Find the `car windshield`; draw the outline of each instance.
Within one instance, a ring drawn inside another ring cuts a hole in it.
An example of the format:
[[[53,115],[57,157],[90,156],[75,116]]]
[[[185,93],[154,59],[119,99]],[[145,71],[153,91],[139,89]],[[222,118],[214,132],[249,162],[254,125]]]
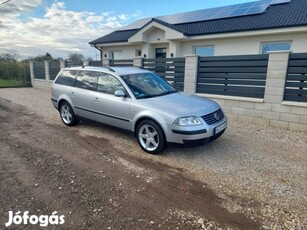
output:
[[[136,74],[122,75],[121,77],[125,82],[133,93],[136,98],[139,99],[149,98],[154,97],[161,96],[174,93],[177,92],[171,85],[164,80],[162,79],[158,76],[152,73],[138,73]]]

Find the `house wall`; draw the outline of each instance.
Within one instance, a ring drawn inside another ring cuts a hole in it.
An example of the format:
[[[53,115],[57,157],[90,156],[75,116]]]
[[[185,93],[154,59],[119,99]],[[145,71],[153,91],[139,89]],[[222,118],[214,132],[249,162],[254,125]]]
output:
[[[142,57],[145,53],[147,58],[155,58],[155,48],[159,48],[163,47],[167,48],[167,57],[171,57],[171,53],[173,53],[173,57],[183,57],[187,55],[192,55],[194,46],[215,45],[215,56],[230,55],[260,54],[261,50],[261,42],[288,41],[292,41],[291,51],[294,53],[298,53],[307,52],[307,32],[292,32],[287,34],[267,35],[256,35],[252,36],[247,34],[241,37],[229,38],[213,38],[209,39],[205,37],[194,40],[196,38],[192,38],[184,40],[171,40],[169,41],[165,39],[165,31],[164,31],[155,27],[142,36],[146,36],[145,43],[138,45],[122,44],[118,46],[103,46],[103,56],[106,52],[108,59],[111,50],[122,50],[122,59],[131,59],[135,57],[135,49],[142,49]]]
[[[110,59],[110,52],[113,51],[122,51],[122,59],[130,59],[134,58],[136,54],[135,53],[137,49],[143,50],[141,49],[144,48],[140,45],[132,46],[127,45],[123,46],[113,46],[103,47],[102,50],[103,56],[104,58],[106,53],[108,59],[109,57]]]
[[[307,52],[307,32],[303,33],[295,33],[283,35],[259,36],[250,37],[232,38],[201,40],[185,42],[182,42],[181,49],[182,49],[181,56],[192,55],[193,47],[197,46],[208,45],[215,45],[215,56],[228,55],[235,55],[256,54],[260,54],[261,42],[284,41],[292,41],[292,46],[291,48],[293,53]]]
[[[144,35],[148,38],[145,40],[149,43],[164,43],[168,41],[165,38],[165,31],[164,31],[160,29],[155,29],[153,30],[149,33],[146,35]]]

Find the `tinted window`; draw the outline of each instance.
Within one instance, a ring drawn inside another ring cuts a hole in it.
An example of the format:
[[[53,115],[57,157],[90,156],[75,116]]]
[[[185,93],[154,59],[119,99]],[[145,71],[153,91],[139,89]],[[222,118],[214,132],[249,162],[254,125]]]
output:
[[[76,77],[75,87],[91,90],[96,90],[97,78],[100,74],[99,72],[89,71],[80,71],[78,74],[77,79]]]
[[[102,73],[101,74],[98,79],[97,90],[97,91],[109,94],[113,94],[118,90],[123,90],[125,93],[125,90],[123,86],[118,79],[117,79],[113,76],[108,74]]]
[[[75,76],[77,75],[78,71],[74,70],[62,70],[60,74],[55,82],[55,83],[69,86],[73,86],[75,81]]]

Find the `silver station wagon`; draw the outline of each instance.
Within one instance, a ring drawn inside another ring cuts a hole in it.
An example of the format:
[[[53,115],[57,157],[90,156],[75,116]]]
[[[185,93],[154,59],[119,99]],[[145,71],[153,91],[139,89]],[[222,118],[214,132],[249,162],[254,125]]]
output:
[[[177,91],[167,82],[152,72],[140,68],[132,67],[74,67],[62,69],[54,81],[52,88],[52,95],[51,99],[55,108],[59,110],[60,116],[65,125],[70,126],[77,124],[80,119],[85,118],[123,129],[132,131],[135,135],[141,148],[148,153],[156,154],[162,151],[166,147],[167,143],[176,143],[194,145],[209,142],[221,136],[227,127],[227,119],[223,111],[219,105],[211,100]]]

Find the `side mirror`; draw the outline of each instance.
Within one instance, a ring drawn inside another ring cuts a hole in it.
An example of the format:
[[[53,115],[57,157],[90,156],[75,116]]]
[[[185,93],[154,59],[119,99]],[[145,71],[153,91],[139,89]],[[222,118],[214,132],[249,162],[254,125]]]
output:
[[[123,90],[116,90],[114,94],[116,97],[125,97],[126,95]]]

